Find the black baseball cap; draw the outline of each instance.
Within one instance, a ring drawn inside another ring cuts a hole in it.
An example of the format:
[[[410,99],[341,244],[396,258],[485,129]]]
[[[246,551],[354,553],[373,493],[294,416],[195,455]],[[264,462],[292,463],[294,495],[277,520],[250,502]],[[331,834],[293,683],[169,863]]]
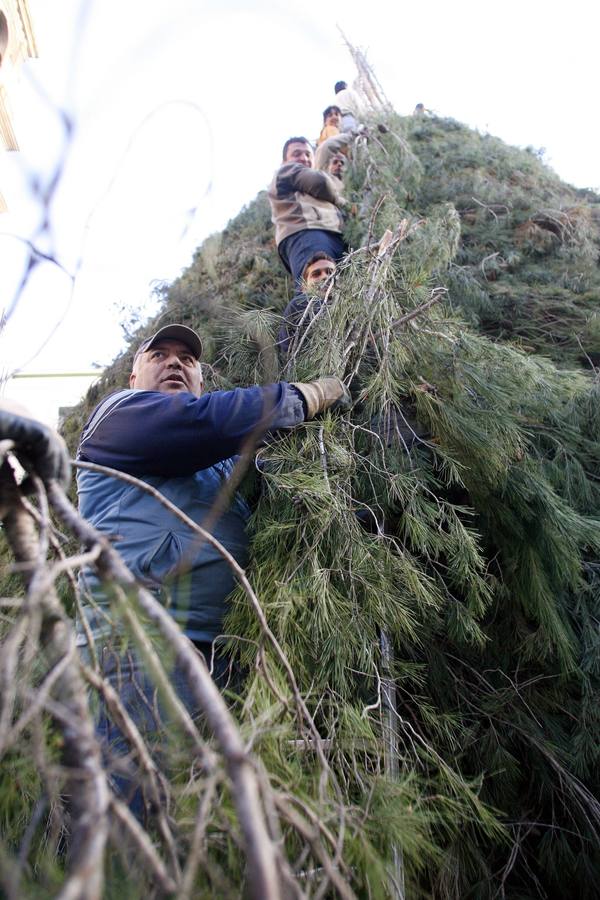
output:
[[[135,357],[148,350],[158,342],[164,339],[178,340],[187,345],[198,361],[202,353],[202,343],[200,338],[194,330],[187,326],[177,323],[169,325],[163,326],[155,334],[143,341],[136,352]]]

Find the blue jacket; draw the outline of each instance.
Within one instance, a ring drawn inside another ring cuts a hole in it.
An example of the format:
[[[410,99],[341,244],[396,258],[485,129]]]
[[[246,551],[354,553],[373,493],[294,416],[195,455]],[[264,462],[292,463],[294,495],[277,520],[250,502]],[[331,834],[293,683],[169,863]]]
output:
[[[273,385],[209,393],[199,398],[185,391],[173,395],[150,391],[127,390],[111,395],[97,407],[83,430],[78,458],[133,474],[158,490],[200,526],[230,475],[245,438],[256,434],[257,426],[263,431],[291,427],[305,420],[305,408],[299,392],[285,382]],[[188,637],[197,642],[212,641],[221,631],[226,598],[234,586],[232,570],[219,554],[155,499],[141,489],[103,474],[79,469],[77,479],[81,514],[97,529],[113,539],[113,544],[137,579],[163,601]],[[247,561],[247,540],[245,528],[250,510],[237,492],[230,505],[211,531],[243,567]],[[84,611],[96,639],[111,632],[109,601],[94,570],[89,567],[82,571],[81,583],[90,591],[98,608],[85,604]],[[83,629],[79,626],[78,643],[85,643]],[[177,571],[183,560],[183,572]]]

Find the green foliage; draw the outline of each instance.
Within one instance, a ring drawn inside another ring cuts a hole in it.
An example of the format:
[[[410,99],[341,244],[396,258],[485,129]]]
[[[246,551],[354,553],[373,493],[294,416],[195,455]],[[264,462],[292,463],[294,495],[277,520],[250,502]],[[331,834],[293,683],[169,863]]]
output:
[[[537,156],[446,119],[391,116],[357,140],[347,182],[347,238],[354,251],[341,268],[326,304],[280,370],[273,337],[292,288],[278,263],[265,194],[198,250],[192,266],[165,291],[162,318],[197,325],[206,337],[210,385],[230,385],[337,374],[351,385],[355,402],[351,414],[330,414],[260,448],[252,485],[255,496],[249,576],[273,634],[292,666],[296,684],[327,746],[328,769],[308,745],[290,681],[241,590],[233,594],[227,630],[231,648],[248,671],[238,719],[270,782],[285,788],[289,803],[339,838],[346,877],[359,896],[389,896],[388,868],[401,852],[409,896],[458,898],[595,896],[600,826],[598,792],[600,571],[599,566],[600,386],[590,364],[600,360],[599,197],[562,184]],[[304,870],[320,865],[288,823],[283,838],[286,855]],[[229,886],[242,879],[225,836],[217,864]],[[101,391],[122,385],[126,357],[106,375]],[[370,249],[389,228],[398,241],[379,257]],[[73,438],[98,391],[66,426]],[[396,712],[385,706],[390,678],[396,694]],[[398,772],[390,774],[390,720]],[[393,661],[386,659],[385,639],[393,646]]]

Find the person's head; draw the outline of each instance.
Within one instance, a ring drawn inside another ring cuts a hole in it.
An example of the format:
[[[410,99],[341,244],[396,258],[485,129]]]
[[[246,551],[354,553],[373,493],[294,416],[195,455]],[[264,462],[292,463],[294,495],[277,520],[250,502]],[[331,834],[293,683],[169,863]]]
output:
[[[346,159],[344,155],[340,153],[336,153],[330,160],[326,168],[327,173],[336,178],[342,181],[346,164]]]
[[[339,128],[341,123],[342,117],[341,110],[338,106],[330,105],[323,111],[323,117],[324,125],[334,126]]]
[[[200,361],[202,346],[199,336],[189,327],[179,324],[171,324],[163,327],[141,344],[136,353],[129,381],[130,388],[172,394],[188,391],[196,396],[201,396],[203,383]]]
[[[305,137],[300,136],[290,138],[284,143],[282,156],[283,162],[297,162],[307,167],[312,167],[313,163],[313,153],[312,148],[309,142]]]
[[[347,89],[347,83],[344,81],[338,81],[335,85],[335,94],[337,94],[343,90]]]
[[[309,289],[316,289],[334,273],[336,269],[336,263],[330,255],[323,251],[317,251],[308,261],[305,266],[302,275],[305,286]]]
[[[425,110],[424,105],[423,103],[417,103],[415,107],[414,113],[418,115],[423,114]]]

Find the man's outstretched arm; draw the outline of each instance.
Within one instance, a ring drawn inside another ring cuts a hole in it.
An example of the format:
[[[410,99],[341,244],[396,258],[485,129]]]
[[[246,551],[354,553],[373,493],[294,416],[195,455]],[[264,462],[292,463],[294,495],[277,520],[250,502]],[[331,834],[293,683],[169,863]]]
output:
[[[92,416],[82,435],[79,454],[81,459],[116,468],[134,475],[183,476],[205,468],[238,453],[247,439],[252,436],[259,442],[266,432],[291,428],[330,407],[346,395],[346,388],[336,377],[296,386],[283,382],[261,387],[242,388],[231,391],[217,391],[197,397],[187,392],[169,395],[153,391],[131,390],[115,395],[116,401],[97,422]]]
[[[308,194],[318,199],[330,202],[337,205],[339,198],[335,188],[329,177],[322,172],[309,168],[298,163],[291,162],[283,164],[277,174],[275,182],[277,197],[282,198],[297,191]]]

